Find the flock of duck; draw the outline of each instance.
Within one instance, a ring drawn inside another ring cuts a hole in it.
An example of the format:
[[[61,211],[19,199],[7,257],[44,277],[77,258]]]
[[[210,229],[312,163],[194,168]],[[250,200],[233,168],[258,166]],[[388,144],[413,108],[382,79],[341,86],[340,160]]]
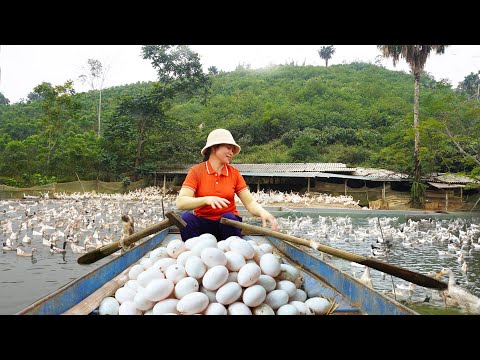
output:
[[[35,257],[39,249],[46,249],[53,254],[64,254],[68,251],[79,255],[120,239],[122,235],[121,216],[127,213],[135,218],[135,232],[139,231],[163,220],[165,211],[174,210],[176,195],[164,195],[161,187],[149,187],[122,194],[107,194],[91,192],[69,194],[65,193],[46,194],[42,197],[0,201],[0,236],[4,257],[13,252],[20,257]],[[427,294],[424,299],[441,299],[446,305],[459,307],[470,313],[480,313],[480,299],[458,284],[454,272],[466,275],[464,284],[468,286],[469,260],[478,259],[480,247],[480,225],[462,218],[408,220],[400,225],[397,217],[363,217],[361,223],[349,216],[296,216],[278,217],[280,231],[296,236],[320,240],[332,246],[395,263],[395,253],[415,252],[430,245],[436,249],[437,264],[443,264],[440,271],[430,272],[431,276],[449,276],[449,291],[436,294]],[[413,284],[398,283],[388,289],[376,282],[386,279],[382,272],[372,278],[369,268],[356,263],[350,263],[342,269],[351,271],[352,275],[373,288],[381,289],[399,299],[410,299],[418,288]],[[310,205],[313,199],[293,193],[261,192],[253,194],[262,205],[281,202]],[[356,205],[351,197],[334,197],[324,194],[316,202],[323,201],[338,205]],[[480,284],[473,283],[477,292]],[[363,271],[363,275],[358,276],[357,271]],[[415,265],[422,261],[417,257]],[[471,273],[472,277],[476,278],[477,274]],[[453,268],[453,263],[459,268]]]

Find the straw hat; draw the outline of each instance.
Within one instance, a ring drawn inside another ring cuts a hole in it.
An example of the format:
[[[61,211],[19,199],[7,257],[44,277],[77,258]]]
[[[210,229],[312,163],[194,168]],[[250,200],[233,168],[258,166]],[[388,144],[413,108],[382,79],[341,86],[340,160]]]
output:
[[[206,150],[210,147],[214,145],[221,144],[230,144],[235,146],[234,155],[238,154],[240,152],[241,148],[235,141],[232,135],[229,130],[223,129],[215,129],[208,135],[206,144],[201,151],[202,156],[204,156]]]

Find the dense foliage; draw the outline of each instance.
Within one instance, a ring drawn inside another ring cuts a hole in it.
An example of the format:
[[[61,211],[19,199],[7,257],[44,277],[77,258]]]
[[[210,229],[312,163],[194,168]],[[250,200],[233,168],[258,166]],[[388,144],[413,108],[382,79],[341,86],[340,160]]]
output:
[[[134,180],[157,168],[180,163],[193,163],[201,161],[200,151],[210,130],[220,127],[229,129],[243,149],[234,160],[239,163],[297,162],[342,162],[352,166],[383,168],[412,174],[414,146],[413,111],[413,75],[364,62],[329,66],[297,66],[293,64],[254,70],[240,66],[234,71],[226,73],[211,69],[208,75],[200,75],[197,68],[185,69],[195,74],[210,90],[193,91],[191,85],[198,83],[182,79],[173,92],[168,90],[168,77],[161,82],[144,82],[102,89],[102,135],[97,137],[97,109],[98,93],[94,91],[75,94],[70,83],[54,86],[45,83],[38,85],[25,101],[15,104],[4,101],[0,106],[0,182],[30,185],[37,179],[54,177],[59,181],[72,181],[78,178],[122,181],[126,176]],[[419,129],[422,141],[419,156],[423,172],[461,172],[478,176],[480,172],[480,105],[478,97],[473,96],[479,74],[471,74],[463,86],[456,89],[444,81],[436,81],[427,73],[422,73],[421,81]],[[158,54],[165,49],[146,48],[144,55],[152,60],[152,66],[158,66]],[[177,58],[187,56],[184,48]]]

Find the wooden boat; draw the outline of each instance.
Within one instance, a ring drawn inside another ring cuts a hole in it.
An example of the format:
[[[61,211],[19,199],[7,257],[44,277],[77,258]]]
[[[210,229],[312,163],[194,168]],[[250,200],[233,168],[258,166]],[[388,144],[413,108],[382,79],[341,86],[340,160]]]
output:
[[[337,269],[314,256],[302,251],[299,247],[270,236],[246,235],[245,240],[254,240],[258,243],[267,242],[274,246],[286,262],[299,268],[304,278],[303,288],[309,297],[316,296],[324,296],[338,304],[332,315],[346,314],[351,315],[417,315],[419,314],[400,303],[368,287],[343,271]],[[128,270],[150,251],[159,246],[166,246],[171,240],[180,238],[180,235],[167,228],[155,235],[143,240],[136,246],[122,255],[113,258],[108,262],[35,302],[21,311],[16,315],[52,315],[97,314],[100,301],[104,298],[111,295],[128,280]]]

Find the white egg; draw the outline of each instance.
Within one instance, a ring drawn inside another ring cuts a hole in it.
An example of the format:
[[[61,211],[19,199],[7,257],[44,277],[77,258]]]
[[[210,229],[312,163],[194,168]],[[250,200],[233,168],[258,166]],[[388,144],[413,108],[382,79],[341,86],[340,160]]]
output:
[[[155,304],[152,310],[154,315],[160,315],[169,313],[173,313],[177,314],[177,305],[179,300],[177,299],[169,298],[160,301]]]
[[[281,264],[281,272],[276,277],[277,281],[282,280],[288,280],[295,283],[295,279],[296,281],[301,275],[298,269],[291,265],[287,264]]]
[[[218,265],[208,269],[204,276],[203,275],[202,284],[206,289],[211,290],[216,290],[223,285],[226,281],[229,273],[227,268],[222,265]]]
[[[260,260],[261,258],[265,253],[258,245],[254,245],[256,246],[253,246],[255,254],[254,255],[253,260],[258,264],[260,264]]]
[[[207,267],[201,258],[192,254],[192,255],[187,258],[185,265],[185,270],[188,276],[192,277],[198,280],[202,278],[206,272],[207,271]]]
[[[275,277],[279,275],[281,271],[281,263],[280,263],[275,255],[270,253],[266,253],[261,257],[260,262],[260,267],[262,271],[263,274],[268,275],[272,277]]]
[[[217,302],[224,305],[228,305],[238,300],[242,294],[242,287],[238,283],[234,282],[228,282],[223,285],[217,290],[216,294],[216,298]]]
[[[105,297],[101,302],[99,306],[99,314],[102,315],[118,315],[119,313],[119,308],[120,304],[116,298],[112,297]]]
[[[213,241],[217,242],[217,240],[215,236],[213,234],[209,233],[204,233],[199,236],[200,239],[204,239],[215,240]]]
[[[255,263],[247,263],[239,270],[237,278],[238,283],[243,287],[248,287],[254,284],[259,280],[261,273],[261,268]]]
[[[296,287],[294,283],[288,280],[281,280],[276,282],[276,289],[279,289],[284,290],[288,293],[289,297],[289,298],[294,296],[296,293],[297,288]]]
[[[228,242],[226,240],[222,240],[217,242],[217,247],[224,252],[226,252],[230,250]]]
[[[166,247],[165,247],[161,246],[163,247],[159,247],[151,251],[149,256],[153,263],[162,258],[165,258],[169,257]]]
[[[206,309],[209,303],[208,297],[204,293],[198,292],[195,292],[188,294],[178,301],[177,306],[177,311],[179,314],[188,315],[200,313]]]
[[[265,289],[267,293],[273,290],[275,290],[276,286],[276,280],[272,277],[268,275],[262,274],[261,274],[258,281],[257,280],[256,284],[260,285],[265,288]]]
[[[154,279],[164,279],[165,277],[161,270],[157,268],[153,266],[146,270],[138,276],[137,281],[140,286],[145,287]]]
[[[186,277],[182,279],[175,285],[174,294],[177,299],[181,299],[182,298],[186,295],[193,292],[198,292],[199,290],[199,284],[197,280],[195,278],[191,277]]]
[[[268,304],[264,303],[254,308],[253,309],[252,311],[253,315],[275,315],[275,313],[274,311]]]
[[[176,259],[174,259],[169,257],[167,258],[162,258],[156,261],[152,267],[159,268],[164,274],[166,270],[166,269],[173,264],[176,264]]]
[[[192,255],[191,251],[189,250],[187,250],[183,252],[177,257],[177,264],[181,264],[181,265],[185,266],[186,261],[190,255]]]
[[[201,257],[201,252],[206,248],[217,248],[217,244],[216,240],[209,238],[201,238],[197,243],[191,250],[193,255]]]
[[[297,308],[298,314],[299,315],[315,315],[313,311],[303,302],[299,301],[290,301],[290,303],[289,304],[294,306]]]
[[[226,282],[239,282],[237,281],[238,279],[238,272],[230,272],[229,274]]]
[[[299,315],[299,313],[297,309],[294,305],[288,304],[284,304],[286,305],[283,305],[279,308],[278,309],[276,313],[278,315]]]
[[[166,298],[171,294],[174,289],[174,284],[171,280],[167,279],[153,279],[145,288],[143,292],[146,299],[157,302]]]
[[[331,306],[330,302],[326,299],[321,297],[313,297],[306,300],[305,303],[315,314],[316,315],[325,315],[328,311]]]
[[[133,300],[134,304],[135,304],[136,308],[142,311],[146,311],[152,308],[155,304],[156,303],[152,301],[145,298],[144,294],[145,290],[141,290],[136,293],[136,294]]]
[[[273,290],[266,295],[265,302],[267,304],[274,310],[276,310],[282,306],[288,303],[289,297],[288,298],[288,293],[284,290]]]
[[[217,248],[206,248],[204,249],[203,249],[200,256],[203,262],[210,268],[218,265],[222,265],[225,266],[227,262],[227,259],[224,252],[221,250]]]
[[[266,294],[265,288],[260,285],[253,285],[249,287],[245,289],[244,289],[242,297],[244,304],[250,307],[254,307],[258,306],[262,303],[263,303],[266,297],[267,292]]]
[[[124,287],[127,287],[132,289],[136,291],[137,291],[138,288],[144,288],[140,285],[139,285],[137,280],[129,280],[125,283]]]
[[[204,311],[203,314],[206,315],[227,315],[227,310],[224,305],[223,305],[219,303],[210,303]]]
[[[153,313],[153,309],[150,309],[146,311],[143,315],[155,315]]]
[[[167,252],[169,256],[175,259],[183,252],[187,250],[185,244],[182,240],[178,239],[173,239],[175,240],[170,241],[167,246]]]
[[[165,272],[165,277],[168,279],[172,280],[174,284],[178,283],[179,281],[187,276],[187,274],[184,266],[180,264],[173,264],[167,268]]]
[[[136,307],[135,303],[132,301],[124,301],[119,307],[119,315],[142,315],[142,312],[138,309]]]
[[[200,238],[198,237],[193,237],[189,239],[188,238],[185,242],[185,245],[187,249],[187,250],[191,250],[200,240]]]
[[[292,301],[296,301],[305,302],[306,298],[307,300],[307,295],[303,289],[298,289],[297,287],[295,294],[291,297],[289,298],[290,302]]]
[[[242,266],[243,267],[246,263],[245,258],[240,254],[237,252],[232,251],[228,251],[224,254],[226,258],[226,266],[228,270],[234,272],[238,272]]]
[[[200,285],[199,293],[200,292],[201,292],[205,294],[208,298],[210,303],[214,303],[217,302],[216,297],[216,290],[212,291],[207,289],[202,285]]]
[[[130,280],[136,280],[138,276],[139,275],[145,271],[145,269],[142,265],[138,264],[136,264],[132,266],[132,267],[129,271],[128,275]]]
[[[122,287],[118,289],[117,289],[115,293],[115,299],[121,304],[127,301],[129,301],[133,302],[134,297],[137,291],[127,287]]]
[[[152,260],[148,257],[145,257],[140,260],[140,265],[146,270],[153,265],[153,264]]]
[[[232,251],[236,252],[242,255],[246,260],[253,259],[255,252],[251,244],[239,237],[235,237],[233,238],[232,238],[229,245],[230,245],[231,252]]]
[[[260,244],[259,246],[263,251],[265,253],[273,253],[273,246],[267,243],[262,243],[264,244]]]
[[[229,315],[252,315],[252,311],[251,310],[248,306],[241,302],[237,302],[230,304],[227,309],[228,316]]]

